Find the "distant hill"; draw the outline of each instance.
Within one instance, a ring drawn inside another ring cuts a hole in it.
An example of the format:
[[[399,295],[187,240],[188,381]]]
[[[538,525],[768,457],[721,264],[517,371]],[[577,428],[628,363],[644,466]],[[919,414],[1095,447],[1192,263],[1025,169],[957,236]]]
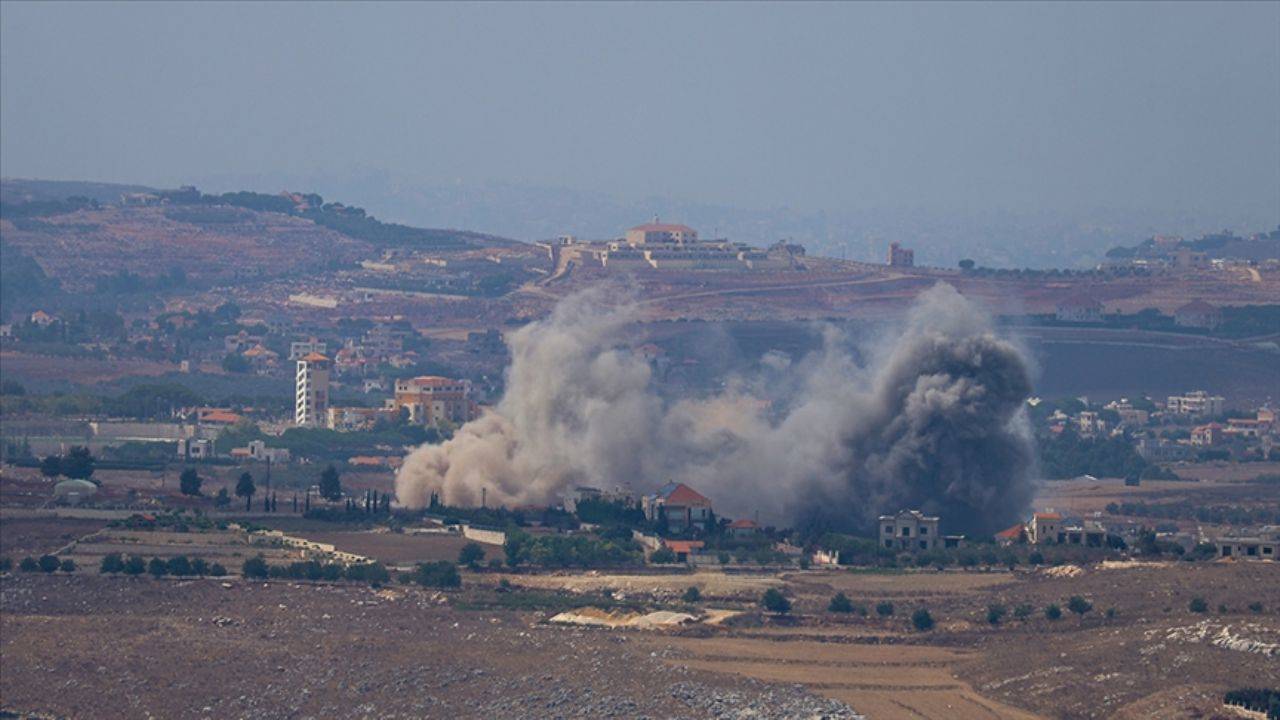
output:
[[[63,181],[5,178],[0,180],[0,203],[8,205],[47,201],[61,201],[71,197],[84,197],[102,204],[117,204],[124,193],[155,193],[156,189],[138,185],[76,181]]]

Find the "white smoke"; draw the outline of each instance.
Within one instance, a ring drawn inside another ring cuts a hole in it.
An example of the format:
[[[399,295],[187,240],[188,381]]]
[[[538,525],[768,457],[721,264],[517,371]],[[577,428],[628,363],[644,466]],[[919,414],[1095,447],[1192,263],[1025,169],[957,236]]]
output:
[[[758,513],[768,521],[840,528],[868,528],[879,513],[909,507],[945,514],[949,530],[983,532],[1010,524],[1029,505],[1031,452],[1020,409],[1031,388],[1026,362],[1015,345],[996,336],[988,316],[949,286],[942,284],[921,295],[899,331],[868,349],[870,361],[859,365],[834,329],[827,329],[822,350],[796,363],[776,354],[764,357],[760,378],[736,379],[714,397],[667,401],[652,386],[649,365],[627,347],[627,329],[635,308],[610,304],[606,289],[595,289],[563,300],[549,318],[526,326],[511,336],[512,361],[505,395],[497,406],[441,445],[426,445],[410,454],[396,479],[398,501],[409,507],[424,507],[434,492],[448,505],[478,505],[483,487],[490,503],[511,505],[555,503],[578,484],[647,492],[669,480],[685,481],[711,497],[722,515]]]

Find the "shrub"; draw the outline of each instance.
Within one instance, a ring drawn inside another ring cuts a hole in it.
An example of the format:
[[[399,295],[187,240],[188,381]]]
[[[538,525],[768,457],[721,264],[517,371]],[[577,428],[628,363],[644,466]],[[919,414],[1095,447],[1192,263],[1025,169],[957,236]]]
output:
[[[690,586],[682,595],[682,600],[687,603],[695,603],[702,600],[702,596],[698,587],[694,586]]]
[[[60,570],[67,573],[73,573],[76,569],[76,565],[73,559],[69,558],[61,560],[60,566]]]
[[[0,573],[6,573],[12,571],[13,563],[10,557],[0,557]]]
[[[875,610],[878,615],[884,617],[893,616],[895,609],[893,603],[888,601],[883,601],[876,604]]]
[[[836,613],[853,613],[853,605],[849,598],[844,593],[840,592],[831,598],[828,607],[828,611]]]
[[[56,556],[46,554],[39,557],[38,564],[40,570],[46,573],[52,573],[58,570],[61,564]]]
[[[722,551],[717,554],[717,561],[722,565],[726,565],[730,563],[731,557],[729,553]]]
[[[455,588],[461,586],[461,579],[455,564],[444,561],[417,564],[413,580],[424,587]]]
[[[146,571],[146,563],[140,556],[132,556],[124,563],[123,572],[128,575],[140,575]]]
[[[1005,606],[998,604],[993,604],[988,606],[987,613],[987,621],[992,625],[998,625],[1008,611]]]
[[[1048,620],[1055,621],[1062,617],[1062,612],[1060,607],[1055,604],[1046,605],[1044,612],[1045,616]]]
[[[1256,601],[1249,604],[1248,607],[1249,610],[1254,613],[1262,613],[1264,608],[1261,602]]]
[[[1016,606],[1013,611],[1014,617],[1020,620],[1028,618],[1033,614],[1034,610],[1033,606],[1029,604],[1024,603]]]
[[[1225,614],[1229,612],[1228,607],[1224,604],[1220,604],[1218,607],[1218,614]]]
[[[185,576],[193,574],[189,559],[183,555],[178,555],[169,559],[166,564],[166,568],[169,574],[176,576]]]
[[[1038,551],[1034,551],[1028,557],[1028,564],[1035,566],[1044,564],[1044,555]]]
[[[785,615],[790,611],[791,603],[780,591],[775,588],[771,588],[763,594],[761,601],[761,605],[770,612],[780,615]]]
[[[919,608],[913,614],[911,619],[913,627],[917,630],[922,632],[930,630],[934,627],[934,621],[927,609],[923,608]]]
[[[104,574],[113,573],[118,573],[124,571],[124,562],[120,553],[109,553],[102,558],[100,566],[100,573]]]
[[[1204,613],[1208,611],[1208,605],[1204,598],[1198,596],[1191,599],[1188,605],[1189,610],[1194,613]]]
[[[1106,609],[1105,614],[1106,619],[1113,619],[1117,615],[1117,611],[1115,607],[1110,607]]]
[[[269,571],[267,564],[263,556],[259,555],[254,557],[246,559],[242,566],[242,575],[247,578],[253,578],[262,579],[268,577]]]
[[[209,570],[208,562],[205,559],[197,557],[192,559],[190,562],[190,571],[192,575],[203,576],[207,574]]]
[[[213,577],[224,577],[227,573],[226,567],[219,563],[212,563],[209,567],[209,575]]]
[[[36,560],[30,557],[24,557],[19,564],[19,569],[24,572],[34,572],[40,570],[40,566]]]
[[[165,561],[157,557],[153,557],[149,562],[147,566],[147,572],[157,579],[164,576],[168,573],[168,566]]]
[[[477,568],[479,564],[485,557],[485,551],[478,543],[470,542],[463,546],[459,552],[458,563],[473,569]]]
[[[677,558],[675,554],[670,548],[663,546],[652,553],[650,557],[650,562],[656,564],[672,564],[677,562]]]
[[[1072,596],[1069,600],[1067,606],[1070,611],[1082,617],[1092,609],[1092,603],[1080,596]]]

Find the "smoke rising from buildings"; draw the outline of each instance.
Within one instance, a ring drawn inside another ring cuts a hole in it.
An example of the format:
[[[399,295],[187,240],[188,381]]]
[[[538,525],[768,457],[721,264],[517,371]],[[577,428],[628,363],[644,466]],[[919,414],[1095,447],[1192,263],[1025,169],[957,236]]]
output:
[[[526,326],[510,337],[512,358],[505,395],[495,408],[459,429],[452,440],[419,448],[409,456],[396,478],[397,500],[409,507],[424,507],[434,492],[447,504],[479,505],[483,488],[490,503],[513,505],[557,502],[576,484],[648,492],[670,479],[689,483],[713,499],[722,516],[760,512],[762,520],[811,528],[872,529],[877,515],[911,507],[942,515],[949,532],[987,533],[1014,523],[1031,502],[1033,451],[1021,408],[1032,387],[1028,365],[1017,345],[996,335],[988,315],[947,285],[940,285],[921,295],[899,329],[860,351],[867,361],[857,361],[835,328],[826,328],[822,350],[797,361],[766,355],[758,377],[732,379],[724,391],[709,397],[668,400],[655,389],[649,364],[627,347],[626,327],[635,318],[632,308],[609,305],[605,290],[588,291],[563,300],[549,318]]]

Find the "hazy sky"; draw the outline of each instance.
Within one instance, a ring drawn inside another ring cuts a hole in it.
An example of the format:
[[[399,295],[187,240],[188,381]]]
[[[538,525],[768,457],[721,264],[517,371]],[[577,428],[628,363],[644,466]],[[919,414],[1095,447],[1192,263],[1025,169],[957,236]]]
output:
[[[806,210],[874,207],[985,208],[1066,212],[1100,207],[1175,210],[1192,206],[1280,217],[1280,4],[763,4],[474,4],[31,4],[6,0],[0,7],[0,175],[172,185],[198,177],[268,173],[338,175],[368,167],[437,182],[505,181],[600,191],[619,197],[668,196],[748,207],[790,206]]]

